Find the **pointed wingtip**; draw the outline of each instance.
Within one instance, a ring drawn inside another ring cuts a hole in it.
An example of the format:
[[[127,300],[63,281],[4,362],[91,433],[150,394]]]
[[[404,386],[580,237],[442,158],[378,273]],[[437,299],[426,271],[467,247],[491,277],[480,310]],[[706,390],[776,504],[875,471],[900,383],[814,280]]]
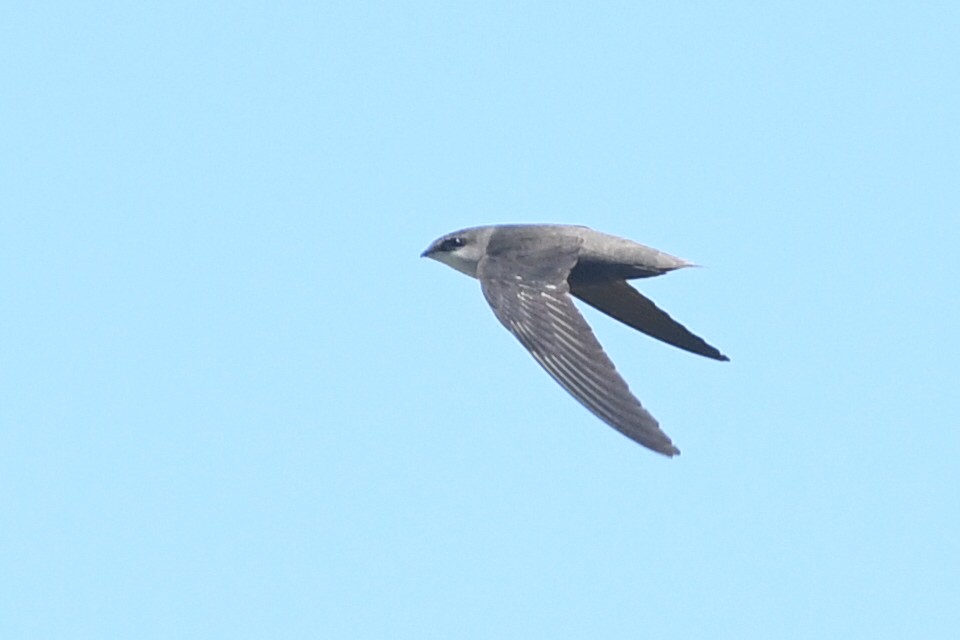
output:
[[[635,441],[647,448],[657,453],[669,458],[672,458],[680,455],[680,451],[673,443],[666,434],[659,432],[663,439],[656,442],[636,440]]]

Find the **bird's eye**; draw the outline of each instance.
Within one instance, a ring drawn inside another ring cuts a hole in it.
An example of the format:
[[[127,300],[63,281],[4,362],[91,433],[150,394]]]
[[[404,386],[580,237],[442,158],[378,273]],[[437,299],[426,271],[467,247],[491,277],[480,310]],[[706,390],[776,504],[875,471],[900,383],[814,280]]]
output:
[[[452,237],[442,241],[439,248],[442,251],[451,251],[455,249],[459,248],[465,245],[465,240],[460,237]]]

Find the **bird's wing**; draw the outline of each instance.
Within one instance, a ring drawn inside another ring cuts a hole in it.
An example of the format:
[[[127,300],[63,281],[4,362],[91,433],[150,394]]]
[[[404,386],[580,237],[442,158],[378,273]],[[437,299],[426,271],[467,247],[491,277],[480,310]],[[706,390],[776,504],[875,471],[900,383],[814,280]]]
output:
[[[730,359],[718,350],[688,330],[622,279],[611,281],[573,284],[571,290],[572,295],[602,312],[650,336],[690,352],[725,362]]]
[[[559,244],[537,243],[533,246],[526,245],[518,252],[499,247],[486,255],[478,265],[478,275],[484,295],[497,317],[530,352],[541,366],[565,389],[598,417],[631,439],[668,457],[680,453],[656,421],[631,392],[571,299],[567,277],[577,259],[578,243],[562,240]]]

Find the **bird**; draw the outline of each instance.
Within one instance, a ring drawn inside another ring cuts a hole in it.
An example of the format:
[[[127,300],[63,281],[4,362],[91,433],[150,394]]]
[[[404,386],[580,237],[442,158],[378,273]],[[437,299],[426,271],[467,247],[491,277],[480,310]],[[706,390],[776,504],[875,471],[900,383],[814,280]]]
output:
[[[420,256],[433,259],[479,281],[483,295],[499,321],[510,331],[555,381],[597,417],[627,437],[657,453],[670,457],[681,453],[656,420],[630,390],[576,306],[574,298],[647,335],[684,350],[722,362],[730,358],[681,325],[626,281],[663,275],[695,264],[630,240],[594,230],[586,226],[557,224],[505,224],[473,227],[447,233],[432,242]]]

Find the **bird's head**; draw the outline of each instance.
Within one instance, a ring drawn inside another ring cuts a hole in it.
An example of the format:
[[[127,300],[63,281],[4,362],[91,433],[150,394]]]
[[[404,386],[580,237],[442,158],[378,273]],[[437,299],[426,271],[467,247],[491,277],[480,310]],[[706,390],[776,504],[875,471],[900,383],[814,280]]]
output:
[[[421,255],[435,260],[472,277],[476,277],[478,264],[485,254],[488,241],[493,229],[492,227],[475,227],[449,233],[435,240]]]

